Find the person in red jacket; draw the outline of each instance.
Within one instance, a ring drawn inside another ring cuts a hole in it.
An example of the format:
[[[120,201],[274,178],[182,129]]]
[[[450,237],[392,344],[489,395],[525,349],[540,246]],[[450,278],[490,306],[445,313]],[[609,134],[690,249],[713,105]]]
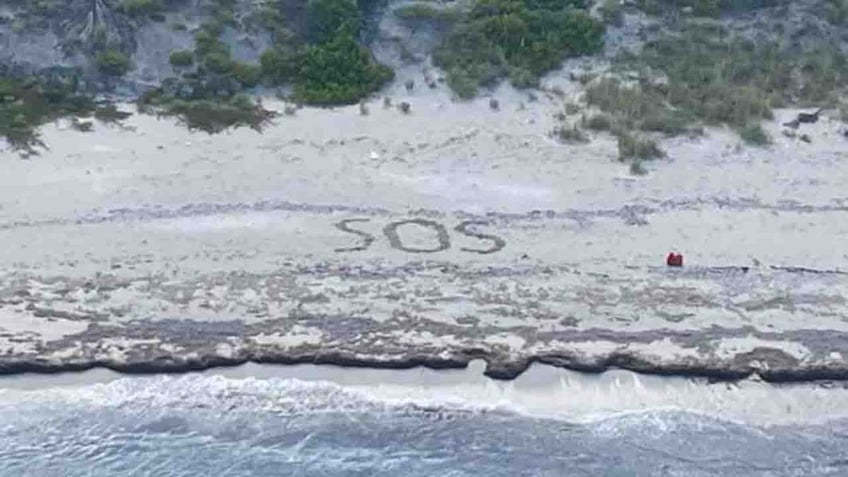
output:
[[[668,255],[666,260],[667,266],[679,267],[683,267],[683,257],[681,253],[670,252]]]

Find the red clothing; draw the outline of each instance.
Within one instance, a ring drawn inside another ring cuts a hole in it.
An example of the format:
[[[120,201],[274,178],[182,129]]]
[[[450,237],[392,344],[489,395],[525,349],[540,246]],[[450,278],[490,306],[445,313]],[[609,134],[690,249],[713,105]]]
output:
[[[667,266],[671,266],[680,267],[683,265],[683,256],[678,253],[670,252],[667,257]]]

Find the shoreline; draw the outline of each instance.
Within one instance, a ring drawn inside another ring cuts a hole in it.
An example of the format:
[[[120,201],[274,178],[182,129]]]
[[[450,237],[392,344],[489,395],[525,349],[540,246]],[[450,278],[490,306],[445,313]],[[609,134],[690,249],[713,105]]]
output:
[[[357,393],[370,400],[391,405],[410,405],[434,409],[443,408],[509,412],[533,418],[561,420],[576,423],[590,423],[632,413],[678,411],[698,414],[725,421],[761,426],[800,425],[819,425],[848,418],[848,387],[806,383],[777,385],[749,379],[730,384],[698,379],[644,375],[622,370],[591,374],[536,364],[514,381],[505,382],[483,377],[484,362],[475,359],[466,369],[433,370],[426,368],[399,370],[364,368],[353,369],[329,365],[267,365],[250,363],[229,368],[217,368],[175,376],[127,375],[101,368],[84,372],[52,375],[21,375],[0,377],[0,403],[13,403],[30,395],[47,391],[57,399],[73,399],[75,389],[86,389],[86,399],[95,399],[102,394],[105,406],[110,402],[111,388],[122,389],[135,382],[133,388],[146,389],[168,383],[167,388],[181,388],[180,382],[202,387],[205,380],[226,379],[228,388],[239,389],[249,381],[288,380],[329,384]]]
[[[651,362],[650,356],[641,356],[637,353],[612,353],[602,358],[589,358],[563,353],[551,353],[519,359],[494,359],[485,353],[473,351],[459,352],[456,357],[446,358],[422,356],[384,360],[331,351],[297,354],[265,353],[261,356],[238,358],[209,356],[193,359],[156,358],[146,361],[116,363],[92,361],[86,362],[47,363],[39,360],[9,360],[0,362],[0,377],[24,375],[51,375],[104,370],[128,376],[168,374],[175,375],[235,368],[247,365],[269,365],[298,366],[302,365],[331,366],[347,369],[363,369],[400,371],[414,369],[426,369],[431,371],[452,370],[467,370],[470,363],[478,360],[486,364],[480,374],[490,379],[501,381],[513,381],[520,378],[533,366],[542,365],[573,372],[597,375],[619,370],[650,376],[690,379],[704,378],[711,381],[732,383],[752,379],[757,379],[770,384],[799,384],[826,381],[848,381],[848,365],[793,365],[774,368],[767,367],[774,359],[775,350],[765,348],[748,353],[748,362],[734,360],[734,366],[685,362]]]

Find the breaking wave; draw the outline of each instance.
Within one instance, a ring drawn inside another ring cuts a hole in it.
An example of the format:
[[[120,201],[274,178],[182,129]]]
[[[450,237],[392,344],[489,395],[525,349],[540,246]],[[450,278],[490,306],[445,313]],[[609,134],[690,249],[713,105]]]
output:
[[[603,413],[598,406],[568,403],[603,399],[604,393],[639,393],[637,386],[619,379],[615,389],[562,382],[546,385],[483,382],[435,386],[423,384],[344,384],[288,378],[233,378],[204,374],[118,379],[110,382],[73,387],[0,391],[0,475],[157,475],[330,475],[440,476],[503,475],[844,475],[848,466],[842,455],[848,446],[848,423],[838,418],[814,424],[753,425],[731,418],[693,406],[694,412],[680,406],[680,396],[661,400],[662,389],[652,398],[642,398],[643,406],[624,406],[612,396]],[[759,394],[735,393],[737,400],[750,400],[748,408],[769,407]],[[841,390],[827,390],[828,394],[803,398],[815,401],[843,401]],[[799,395],[778,403],[801,405]]]

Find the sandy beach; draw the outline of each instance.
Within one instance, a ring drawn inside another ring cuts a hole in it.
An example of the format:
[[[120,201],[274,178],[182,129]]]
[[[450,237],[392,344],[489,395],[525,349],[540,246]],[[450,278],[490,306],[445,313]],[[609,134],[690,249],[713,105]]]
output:
[[[282,115],[261,134],[244,128],[213,136],[184,130],[170,120],[135,114],[122,128],[97,124],[92,134],[81,134],[61,122],[42,129],[47,151],[26,161],[5,150],[0,197],[0,370],[6,373],[104,367],[125,371],[187,370],[248,362],[327,363],[398,367],[455,367],[483,358],[490,376],[513,379],[535,360],[589,372],[615,367],[647,372],[737,378],[758,374],[771,382],[847,377],[846,253],[838,246],[846,233],[844,184],[848,176],[843,125],[827,116],[803,129],[812,143],[780,135],[780,124],[797,112],[783,109],[765,127],[776,140],[767,148],[746,147],[729,131],[709,129],[703,137],[666,140],[667,158],[646,164],[650,174],[635,177],[616,159],[614,138],[599,133],[588,145],[564,145],[549,137],[563,100],[552,94],[534,100],[506,86],[494,92],[501,110],[492,111],[487,98],[457,104],[442,89],[403,91],[401,78],[386,95],[413,105],[408,115],[374,97],[364,117],[356,106],[329,109],[303,108],[291,116]],[[667,269],[663,257],[672,249],[686,254],[684,269]],[[266,100],[266,107],[282,110],[284,104]],[[565,80],[554,75],[544,80],[553,84]]]

